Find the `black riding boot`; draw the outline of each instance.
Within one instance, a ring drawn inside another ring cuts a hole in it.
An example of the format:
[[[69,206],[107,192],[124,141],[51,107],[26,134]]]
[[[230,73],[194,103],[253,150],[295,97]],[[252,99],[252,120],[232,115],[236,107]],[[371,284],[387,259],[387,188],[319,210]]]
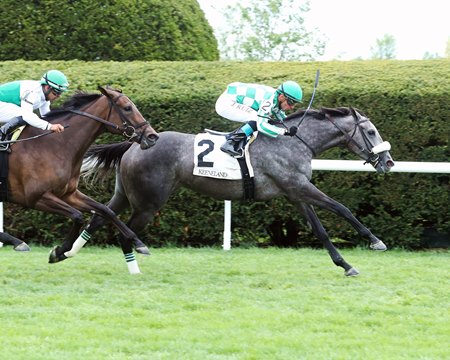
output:
[[[234,132],[227,136],[226,142],[222,145],[220,149],[224,152],[229,154],[235,157],[239,157],[243,156],[243,151],[248,139],[257,129],[256,121],[249,121],[244,125],[234,131]]]
[[[243,154],[243,148],[245,145],[247,141],[247,135],[240,129],[238,129],[237,132],[233,133],[228,136],[226,141],[220,148],[223,152],[227,153],[235,157],[238,156],[242,156]]]

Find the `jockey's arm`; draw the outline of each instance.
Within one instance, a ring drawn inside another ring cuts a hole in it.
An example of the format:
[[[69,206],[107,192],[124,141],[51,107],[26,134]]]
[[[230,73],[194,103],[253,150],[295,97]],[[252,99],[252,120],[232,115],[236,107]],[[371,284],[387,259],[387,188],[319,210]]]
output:
[[[276,126],[269,123],[269,121],[272,117],[271,111],[273,104],[270,100],[265,100],[261,105],[259,110],[257,114],[257,125],[258,131],[270,137],[276,138],[279,135],[283,135],[286,131],[285,129]]]
[[[28,123],[30,125],[37,128],[44,130],[46,130],[50,128],[50,124],[46,121],[40,118],[34,113],[33,109],[33,105],[25,99],[21,101],[21,115],[24,121]]]
[[[39,108],[39,112],[41,116],[45,116],[46,114],[50,112],[50,105],[48,101],[46,102]]]

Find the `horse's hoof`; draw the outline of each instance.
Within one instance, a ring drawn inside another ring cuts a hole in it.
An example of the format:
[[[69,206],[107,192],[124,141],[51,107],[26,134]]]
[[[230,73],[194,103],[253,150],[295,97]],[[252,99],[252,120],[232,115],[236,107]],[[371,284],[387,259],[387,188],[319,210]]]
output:
[[[351,268],[346,271],[345,272],[345,276],[357,276],[359,275],[359,271],[353,267]]]
[[[151,255],[150,251],[149,251],[148,247],[145,246],[135,247],[136,252],[144,255]]]
[[[377,241],[377,242],[370,244],[370,248],[374,250],[381,251],[386,251],[387,249],[386,245],[380,240]]]
[[[56,263],[64,260],[68,258],[63,254],[59,255],[58,257],[57,252],[57,250],[61,247],[57,246],[51,250],[51,251],[49,255],[49,259],[48,263]]]
[[[31,250],[29,246],[24,242],[22,242],[22,243],[14,247],[14,250],[17,251],[26,252]]]

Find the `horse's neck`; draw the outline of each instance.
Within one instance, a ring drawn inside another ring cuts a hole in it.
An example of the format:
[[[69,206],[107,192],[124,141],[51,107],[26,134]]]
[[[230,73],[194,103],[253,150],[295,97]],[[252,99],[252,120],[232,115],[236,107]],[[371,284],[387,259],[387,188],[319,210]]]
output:
[[[101,128],[102,124],[93,119],[80,115],[74,115],[60,121],[57,120],[53,123],[60,123],[66,126],[68,126],[62,134],[61,133],[64,142],[64,146],[69,146],[74,150],[73,155],[75,163],[81,161],[85,153],[99,135],[103,132]],[[92,114],[98,116],[100,115],[94,114]]]
[[[306,117],[301,124],[298,129],[297,135],[303,140],[313,149],[315,154],[318,155],[323,152],[338,145],[342,140],[342,134],[328,119],[320,120],[310,117]],[[287,127],[298,125],[298,119],[294,119],[286,123]]]

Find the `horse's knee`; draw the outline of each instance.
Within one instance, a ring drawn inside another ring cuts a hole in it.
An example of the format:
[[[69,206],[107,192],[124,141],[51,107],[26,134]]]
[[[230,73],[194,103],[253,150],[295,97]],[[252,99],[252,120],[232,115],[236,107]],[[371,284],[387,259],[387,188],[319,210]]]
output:
[[[81,212],[78,212],[72,216],[73,223],[79,226],[83,224],[84,224],[84,220],[83,216]]]
[[[100,216],[96,214],[95,214],[90,221],[86,227],[86,231],[87,230],[92,234],[98,229],[106,223],[105,219]]]

